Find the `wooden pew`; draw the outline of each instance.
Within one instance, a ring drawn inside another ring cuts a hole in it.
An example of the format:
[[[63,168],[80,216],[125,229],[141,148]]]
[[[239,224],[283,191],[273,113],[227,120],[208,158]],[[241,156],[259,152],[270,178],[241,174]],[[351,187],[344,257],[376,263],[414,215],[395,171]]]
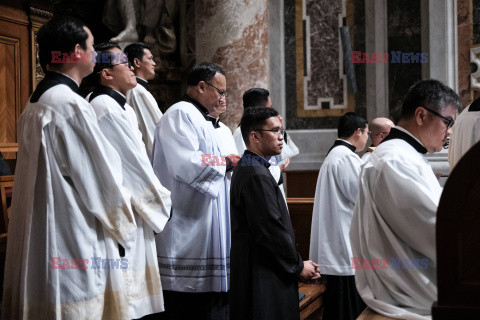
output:
[[[447,181],[442,195],[437,213],[436,235],[438,300],[432,306],[432,320],[458,319],[467,320],[480,319],[480,258],[479,254],[480,234],[480,196],[480,143],[476,143],[457,164]]]
[[[306,296],[299,302],[300,312],[300,319],[304,320],[315,312],[320,313],[323,307],[323,294],[326,290],[326,286],[323,284],[314,284],[316,283],[308,284],[299,282],[299,293],[304,293]]]
[[[379,314],[371,309],[367,307],[357,319],[358,320],[393,320],[394,318],[387,317]]]

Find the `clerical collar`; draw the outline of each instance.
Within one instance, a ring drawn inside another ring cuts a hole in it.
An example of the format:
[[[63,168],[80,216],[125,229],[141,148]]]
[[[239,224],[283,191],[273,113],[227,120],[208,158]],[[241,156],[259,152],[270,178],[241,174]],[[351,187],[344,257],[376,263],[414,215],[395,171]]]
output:
[[[270,162],[264,157],[261,156],[255,153],[248,150],[245,150],[239,165],[244,166],[263,166],[267,168],[271,166]]]
[[[57,85],[63,84],[68,86],[72,91],[76,92],[79,87],[78,83],[68,76],[64,74],[57,72],[51,71],[47,71],[43,80],[38,84],[36,89],[32,95],[30,99],[30,103],[36,103],[45,92],[49,89]]]
[[[480,98],[479,98],[475,100],[474,100],[469,107],[468,112],[475,112],[480,111]]]
[[[219,118],[215,118],[208,115],[208,110],[199,103],[199,102],[187,95],[183,95],[185,96],[182,99],[182,101],[190,102],[191,103],[197,108],[207,121],[211,122],[214,128],[216,129],[220,127],[219,122]]]
[[[401,139],[408,143],[409,144],[418,152],[422,154],[426,154],[427,153],[427,149],[422,145],[420,141],[404,128],[397,126],[393,128],[392,128],[388,136],[383,139],[380,143],[380,144],[386,141],[392,140],[395,139]]]
[[[137,83],[141,85],[147,90],[149,89],[148,86],[148,81],[145,80],[139,77],[136,77]]]
[[[123,95],[119,92],[109,87],[103,86],[104,85],[99,85],[95,87],[95,89],[91,95],[89,101],[92,101],[97,97],[101,95],[107,95],[114,99],[125,111],[125,107],[126,99],[124,95]]]
[[[341,139],[337,139],[327,153],[327,156],[330,152],[330,151],[336,147],[340,146],[344,146],[351,150],[353,152],[355,152],[357,148],[350,143],[346,141]]]

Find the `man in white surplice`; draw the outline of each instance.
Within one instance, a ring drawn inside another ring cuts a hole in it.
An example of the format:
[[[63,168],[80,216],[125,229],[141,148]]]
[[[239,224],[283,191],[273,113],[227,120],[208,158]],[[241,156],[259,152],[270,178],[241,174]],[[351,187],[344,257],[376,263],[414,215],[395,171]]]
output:
[[[284,148],[282,150],[281,154],[276,156],[271,157],[269,161],[271,165],[269,169],[272,175],[279,185],[280,191],[286,200],[286,197],[283,182],[282,172],[285,171],[289,164],[290,158],[298,155],[299,151],[297,147],[289,135],[285,132]],[[263,88],[252,88],[244,92],[243,97],[243,104],[244,110],[254,107],[272,107],[272,103],[269,91]],[[240,124],[234,131],[233,136],[239,154],[242,155],[246,149],[246,146],[242,137]],[[280,116],[280,118],[283,127],[283,120]]]
[[[97,63],[94,70],[98,82],[93,92],[88,98],[96,113],[99,126],[105,136],[121,157],[124,180],[123,184],[132,195],[131,204],[134,213],[137,226],[137,237],[134,247],[130,250],[126,250],[125,257],[128,261],[128,268],[123,270],[125,281],[127,285],[126,289],[130,310],[130,317],[135,318],[140,318],[146,315],[164,311],[163,296],[158,267],[154,232],[158,233],[162,231],[169,217],[170,209],[170,192],[160,184],[154,173],[145,148],[134,111],[126,102],[125,95],[127,91],[136,85],[136,80],[128,60],[116,43],[102,43],[95,46],[95,51],[105,57],[112,57],[105,62]]]
[[[436,80],[427,80],[419,82],[410,88],[402,105],[401,118],[397,126],[391,129],[390,134],[382,141],[362,168],[360,176],[360,189],[351,225],[350,238],[354,257],[352,262],[355,273],[357,288],[362,298],[369,307],[381,314],[398,319],[429,319],[433,302],[437,299],[437,285],[435,235],[436,213],[442,189],[424,153],[440,151],[446,142],[460,104],[458,96],[453,90]]]
[[[125,262],[120,256],[120,246],[128,250],[133,247],[137,236],[135,220],[129,205],[130,197],[122,185],[121,159],[101,132],[91,105],[75,92],[84,77],[93,71],[93,36],[85,25],[74,18],[54,18],[42,26],[37,35],[41,65],[46,73],[45,78],[38,85],[19,120],[19,148],[12,205],[12,212],[8,233],[4,287],[2,319],[130,319],[127,300],[126,288],[121,269]],[[60,63],[63,49],[73,62]]]
[[[148,89],[148,81],[155,77],[155,64],[152,53],[147,45],[140,43],[134,43],[126,47],[124,51],[127,55],[129,62],[133,66],[135,74],[137,78],[137,85],[128,91],[126,95],[127,103],[132,107],[136,114],[138,121],[138,126],[142,134],[142,138],[146,148],[149,158],[151,158],[155,128],[162,115],[158,105],[155,99]]]
[[[203,319],[209,314],[213,318],[223,319],[227,317],[228,307],[230,240],[229,179],[227,174],[239,160],[239,155],[229,155],[219,136],[218,116],[226,110],[226,79],[221,67],[212,63],[203,63],[192,68],[187,77],[187,93],[183,100],[171,106],[165,113],[156,128],[152,158],[154,170],[161,183],[171,191],[172,203],[171,218],[163,232],[157,235],[157,251],[164,294],[167,319],[179,319],[188,318]]]
[[[480,140],[480,98],[479,98],[461,112],[452,128],[452,133],[450,137],[450,142],[448,155],[450,168],[451,171],[467,151]]]
[[[310,250],[309,258],[318,263],[322,277],[326,277],[328,284],[328,290],[324,296],[324,311],[323,320],[341,320],[356,319],[365,307],[355,288],[354,272],[351,268],[350,261],[352,256],[348,232],[358,191],[358,179],[361,166],[363,162],[355,152],[363,151],[368,138],[368,126],[367,121],[356,113],[348,112],[339,119],[338,130],[338,138],[329,151],[320,169],[316,187],[311,229]]]

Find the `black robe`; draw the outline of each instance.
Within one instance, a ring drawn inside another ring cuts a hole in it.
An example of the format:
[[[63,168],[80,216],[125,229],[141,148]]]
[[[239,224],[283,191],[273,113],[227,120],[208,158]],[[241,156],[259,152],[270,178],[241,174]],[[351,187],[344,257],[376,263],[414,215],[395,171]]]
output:
[[[230,192],[231,198],[231,276],[230,299],[230,320],[241,320],[270,319],[275,320],[288,319],[299,319],[298,277],[303,269],[303,261],[295,249],[295,241],[293,229],[286,204],[278,185],[268,169],[268,161],[247,150],[233,173]]]

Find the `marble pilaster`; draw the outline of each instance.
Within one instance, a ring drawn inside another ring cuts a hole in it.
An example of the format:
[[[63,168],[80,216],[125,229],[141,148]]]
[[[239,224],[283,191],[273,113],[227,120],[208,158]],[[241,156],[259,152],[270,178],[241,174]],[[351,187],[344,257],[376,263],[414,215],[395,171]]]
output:
[[[269,43],[268,37],[269,31],[268,8],[268,0],[201,0],[195,1],[196,11],[196,62],[210,61],[221,64],[226,73],[228,94],[227,99],[227,111],[220,117],[232,129],[239,123],[243,111],[242,102],[243,92],[252,87],[261,87],[269,89],[270,76]]]

